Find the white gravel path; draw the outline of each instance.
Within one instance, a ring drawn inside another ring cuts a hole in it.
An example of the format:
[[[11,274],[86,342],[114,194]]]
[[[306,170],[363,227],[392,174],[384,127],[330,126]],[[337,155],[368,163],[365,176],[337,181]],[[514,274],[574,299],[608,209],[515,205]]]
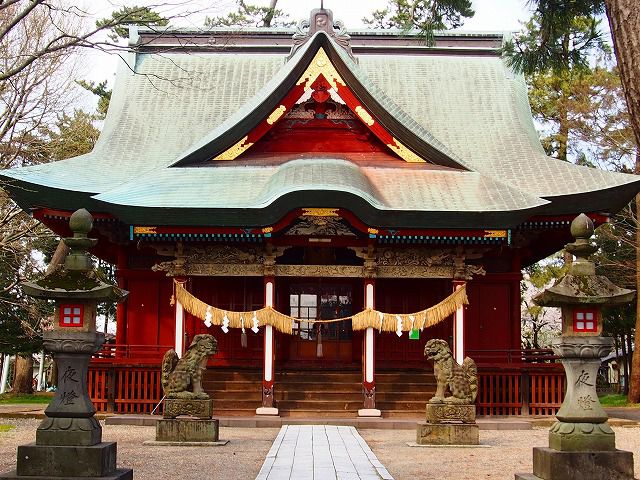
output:
[[[379,460],[396,480],[442,480],[514,479],[514,472],[532,472],[532,446],[547,446],[548,428],[536,428],[528,431],[480,431],[480,441],[492,448],[414,448],[406,446],[406,442],[415,440],[415,432],[408,430],[359,430],[360,435],[365,439]],[[103,440],[118,442],[118,466],[133,468],[135,480],[167,480],[171,479],[198,480],[252,480],[256,477],[279,430],[275,428],[221,428],[220,438],[231,440],[226,447],[144,447],[141,442],[155,438],[155,427],[111,426],[103,427]],[[0,473],[15,468],[17,446],[34,441],[38,419],[0,419],[0,424],[15,424],[17,429],[0,433]],[[624,428],[615,428],[618,448],[633,451],[634,455],[636,476],[640,476],[640,427]]]

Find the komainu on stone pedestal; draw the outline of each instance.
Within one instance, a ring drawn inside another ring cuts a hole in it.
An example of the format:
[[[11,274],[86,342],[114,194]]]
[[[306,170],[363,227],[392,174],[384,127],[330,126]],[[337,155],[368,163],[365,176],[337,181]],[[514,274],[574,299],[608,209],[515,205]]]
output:
[[[203,391],[201,383],[202,371],[206,366],[209,355],[217,353],[217,341],[213,336],[206,334],[199,334],[194,337],[183,358],[179,359],[174,349],[167,351],[163,359],[161,380],[165,396],[164,402],[163,419],[158,421],[156,425],[156,443],[161,444],[200,443],[212,443],[219,442],[219,420],[212,419],[213,409],[213,402],[207,393]],[[175,418],[180,416],[197,417],[196,418]]]
[[[202,389],[201,381],[202,371],[206,366],[208,356],[217,353],[217,341],[211,334],[199,334],[194,337],[183,358],[179,359],[177,353],[172,349],[166,352],[163,358],[161,382],[166,398],[203,399],[203,401],[210,398]]]
[[[457,364],[446,341],[438,339],[432,339],[427,342],[424,352],[425,356],[434,362],[434,372],[437,382],[437,390],[434,396],[426,405],[426,422],[418,422],[417,429],[416,443],[420,445],[479,445],[479,430],[475,421],[476,415],[474,402],[477,394],[477,369],[474,361],[467,357],[461,365]],[[451,396],[446,396],[446,392],[450,392]]]
[[[437,382],[437,390],[435,395],[428,403],[440,403],[473,404],[477,394],[477,368],[475,362],[469,357],[465,358],[462,365],[458,364],[453,357],[451,351],[447,342],[440,339],[431,339],[426,343],[424,353],[426,357],[434,362],[434,372]],[[452,394],[445,398],[445,395],[447,390]]]

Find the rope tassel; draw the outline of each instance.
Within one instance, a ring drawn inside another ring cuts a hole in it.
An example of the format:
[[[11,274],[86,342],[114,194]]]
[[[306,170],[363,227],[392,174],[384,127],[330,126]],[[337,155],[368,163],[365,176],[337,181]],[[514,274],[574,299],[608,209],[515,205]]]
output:
[[[241,347],[243,348],[247,348],[248,341],[246,331],[244,325],[244,319],[245,318],[241,317]]]

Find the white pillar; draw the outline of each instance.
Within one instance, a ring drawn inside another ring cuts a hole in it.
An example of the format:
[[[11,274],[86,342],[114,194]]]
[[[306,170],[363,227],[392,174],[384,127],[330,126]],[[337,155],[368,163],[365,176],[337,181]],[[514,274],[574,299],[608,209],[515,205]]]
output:
[[[0,394],[5,393],[7,384],[10,365],[11,359],[11,355],[5,353],[3,361],[2,375],[0,385]]]
[[[454,339],[454,358],[458,364],[462,364],[465,356],[464,339],[464,306],[460,306],[456,311],[454,315],[453,335]],[[466,284],[466,281],[454,280],[453,284],[454,286],[454,291],[458,290]]]
[[[377,417],[381,416],[380,410],[375,407],[375,333],[373,327],[369,327],[365,329],[364,340],[364,355],[363,382],[364,408],[358,411],[358,416]],[[375,282],[371,279],[366,279],[365,282],[364,300],[365,308],[369,309],[373,309],[375,304],[374,300],[375,296]]]
[[[263,369],[262,390],[262,405],[256,409],[256,414],[261,415],[278,415],[279,411],[274,405],[274,358],[275,354],[274,349],[275,345],[273,327],[270,325],[264,325]],[[265,295],[265,307],[273,308],[275,296],[275,279],[272,277],[265,277],[264,289]]]
[[[183,353],[184,345],[184,310],[182,304],[178,301],[176,301],[175,320],[175,350],[178,356],[181,357]]]
[[[40,352],[39,367],[37,379],[37,391],[42,391],[44,388],[44,372],[45,354],[44,350]]]

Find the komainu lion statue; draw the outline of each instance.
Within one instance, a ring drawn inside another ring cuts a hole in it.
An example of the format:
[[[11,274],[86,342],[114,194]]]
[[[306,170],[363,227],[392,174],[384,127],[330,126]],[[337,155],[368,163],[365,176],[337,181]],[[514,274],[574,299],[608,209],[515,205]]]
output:
[[[434,362],[434,372],[437,382],[437,390],[434,397],[428,403],[469,404],[473,404],[476,398],[477,392],[477,368],[475,362],[469,357],[465,358],[461,366],[454,359],[448,344],[446,341],[439,339],[431,339],[426,343],[424,353],[426,357]],[[448,389],[452,395],[445,398],[445,393]]]
[[[181,360],[173,349],[166,352],[163,358],[161,381],[166,398],[208,399],[209,397],[202,389],[201,381],[202,371],[206,366],[208,356],[217,353],[217,341],[211,334],[199,334],[194,337],[192,342]]]

